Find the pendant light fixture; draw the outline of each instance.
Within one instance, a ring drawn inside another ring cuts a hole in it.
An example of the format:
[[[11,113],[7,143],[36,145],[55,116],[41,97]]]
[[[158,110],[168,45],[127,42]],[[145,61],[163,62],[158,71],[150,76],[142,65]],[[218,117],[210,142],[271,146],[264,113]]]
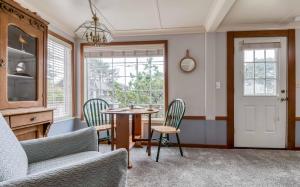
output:
[[[113,40],[112,35],[110,31],[104,24],[99,21],[99,17],[97,17],[96,13],[96,9],[92,9],[94,8],[92,3],[91,0],[88,0],[89,2],[90,9],[92,14],[92,20],[90,21],[86,21],[78,27],[75,31],[76,34],[88,43],[95,46],[100,46],[107,43],[111,42]]]

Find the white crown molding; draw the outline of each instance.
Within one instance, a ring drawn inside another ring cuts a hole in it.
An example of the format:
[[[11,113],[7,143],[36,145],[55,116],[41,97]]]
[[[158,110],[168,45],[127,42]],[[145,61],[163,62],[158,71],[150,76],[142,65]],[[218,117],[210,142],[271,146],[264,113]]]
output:
[[[114,37],[129,36],[137,36],[156,35],[164,35],[183,34],[192,34],[201,33],[205,33],[205,29],[204,26],[200,26],[196,27],[186,27],[170,28],[154,29],[150,29],[132,30],[119,30],[113,31],[113,35]]]
[[[56,31],[60,32],[58,33],[63,33],[65,35],[69,38],[74,38],[75,36],[75,35],[72,29],[65,26],[66,25],[50,17],[41,11],[39,10],[35,7],[24,0],[17,0],[17,2],[21,4],[24,7],[32,11],[37,12],[37,14],[47,21],[49,22],[49,29],[55,32]]]
[[[227,25],[222,25],[218,28],[216,32],[220,32],[235,31],[240,31],[263,30],[268,30],[285,29],[299,29],[300,27],[300,22],[290,22],[292,23],[282,24],[275,24],[277,23],[271,24],[245,24]]]

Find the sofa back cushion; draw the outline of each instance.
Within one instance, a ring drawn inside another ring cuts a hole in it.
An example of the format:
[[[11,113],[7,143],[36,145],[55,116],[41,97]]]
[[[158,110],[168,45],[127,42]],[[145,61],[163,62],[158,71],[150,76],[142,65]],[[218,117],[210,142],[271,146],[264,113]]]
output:
[[[24,150],[21,145],[12,131],[4,118],[0,112],[0,182],[3,181],[16,178],[22,177],[27,175],[28,165],[28,159],[26,154]]]

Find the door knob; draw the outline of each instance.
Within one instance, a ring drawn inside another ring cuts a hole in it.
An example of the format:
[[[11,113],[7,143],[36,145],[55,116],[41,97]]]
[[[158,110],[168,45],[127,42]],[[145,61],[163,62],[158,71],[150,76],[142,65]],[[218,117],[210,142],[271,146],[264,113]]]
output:
[[[283,102],[288,100],[287,96],[286,98],[281,98],[280,101]]]
[[[0,59],[0,67],[4,67],[6,63],[5,62],[3,59]]]

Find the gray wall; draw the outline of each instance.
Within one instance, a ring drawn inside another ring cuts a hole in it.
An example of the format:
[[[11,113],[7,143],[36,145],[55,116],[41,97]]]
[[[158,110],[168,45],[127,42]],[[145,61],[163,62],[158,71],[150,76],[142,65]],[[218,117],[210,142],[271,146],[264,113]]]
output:
[[[180,128],[181,132],[180,135],[181,143],[188,144],[197,144],[218,145],[226,145],[227,138],[226,131],[227,129],[225,121],[203,120],[183,120]],[[59,134],[87,127],[85,123],[80,121],[81,120],[77,118],[73,120],[65,121],[65,124],[62,122],[58,124],[55,124],[49,134],[52,135]],[[145,124],[144,128],[143,137],[147,137],[147,127]],[[176,142],[175,136],[171,136],[171,141]],[[154,137],[156,136],[158,135],[154,135]]]
[[[188,106],[187,115],[202,116],[209,116],[208,121],[196,120],[184,120],[181,127],[182,131],[181,135],[182,143],[196,144],[226,145],[226,121],[214,121],[214,116],[226,116],[226,33],[210,33],[208,34],[194,34],[176,35],[154,36],[148,36],[126,37],[116,38],[115,41],[161,40],[169,40],[169,98],[172,99],[178,97],[185,99]],[[197,70],[191,74],[183,74],[178,67],[178,62],[185,54],[186,49],[190,49],[191,55],[197,60]],[[50,135],[58,134],[75,130],[86,126],[77,119],[57,123],[51,128]],[[77,116],[80,116],[80,81],[80,68],[77,68],[77,78],[76,82],[77,90]],[[297,110],[296,109],[297,116],[300,116],[300,89],[297,85],[297,98],[296,102]],[[296,129],[296,146],[300,146],[300,122],[297,122]],[[76,41],[75,43],[77,51],[76,60],[77,67],[80,67],[79,56],[79,46],[80,42]],[[300,42],[300,30],[296,30],[296,49]],[[297,65],[297,81],[298,85],[300,81],[300,66]],[[296,63],[299,64],[300,56],[300,50],[296,50]],[[215,82],[221,82],[221,89],[215,89]]]
[[[296,124],[296,139],[295,137],[296,141],[295,139],[296,143],[295,142],[296,146],[296,147],[300,147],[300,121],[297,121]]]
[[[183,120],[182,124],[180,128],[181,131],[180,136],[181,143],[186,144],[194,144],[213,145],[226,145],[227,143],[227,137],[226,133],[227,129],[226,123],[225,121],[203,120]],[[176,142],[176,137],[172,135],[171,140],[171,141]]]

